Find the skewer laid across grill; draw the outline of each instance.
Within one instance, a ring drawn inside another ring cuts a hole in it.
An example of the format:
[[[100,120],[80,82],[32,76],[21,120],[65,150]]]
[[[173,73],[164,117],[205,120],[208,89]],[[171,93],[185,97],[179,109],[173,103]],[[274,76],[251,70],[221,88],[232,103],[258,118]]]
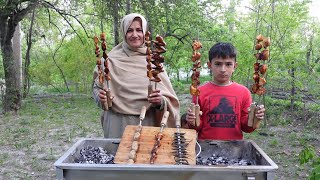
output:
[[[177,131],[174,134],[174,138],[172,144],[174,159],[176,163],[176,165],[189,165],[187,158],[188,153],[187,150],[188,143],[185,137],[185,133],[181,133],[180,118],[177,118],[176,123],[176,127]]]
[[[150,164],[154,164],[155,161],[157,157],[158,150],[161,145],[161,139],[163,138],[164,134],[163,135],[163,130],[166,125],[169,115],[169,111],[166,111],[163,116],[162,118],[160,130],[155,137],[156,142],[155,143],[153,148],[151,152],[150,163]]]
[[[134,164],[136,161],[136,155],[138,151],[139,147],[139,140],[141,135],[142,127],[142,121],[144,120],[146,112],[146,108],[144,105],[141,110],[141,112],[139,117],[140,121],[139,124],[136,129],[134,134],[132,143],[131,148],[131,149],[128,155],[128,159],[127,163],[130,164]]]

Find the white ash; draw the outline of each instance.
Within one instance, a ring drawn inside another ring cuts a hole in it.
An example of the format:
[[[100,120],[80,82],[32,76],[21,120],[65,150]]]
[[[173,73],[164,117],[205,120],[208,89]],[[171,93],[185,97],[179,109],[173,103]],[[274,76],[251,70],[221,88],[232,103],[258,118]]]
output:
[[[80,150],[80,153],[78,159],[76,156],[75,161],[76,163],[87,164],[114,164],[114,154],[111,153],[107,153],[107,151],[100,147],[93,147],[89,145],[89,146]]]
[[[221,156],[214,154],[210,157],[209,157],[206,159],[199,156],[197,157],[196,162],[197,165],[205,165],[209,166],[216,165],[238,165],[247,166],[256,164],[254,162],[254,161],[249,160],[240,158],[236,159],[228,159],[227,157]]]

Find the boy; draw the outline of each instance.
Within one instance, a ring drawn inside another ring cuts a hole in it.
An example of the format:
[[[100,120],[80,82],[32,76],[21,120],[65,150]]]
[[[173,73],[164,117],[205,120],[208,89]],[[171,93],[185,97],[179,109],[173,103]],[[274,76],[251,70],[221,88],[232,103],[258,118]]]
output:
[[[209,52],[209,59],[208,66],[212,72],[213,80],[199,87],[200,93],[198,100],[202,114],[200,117],[200,124],[198,128],[193,126],[195,119],[195,114],[191,112],[191,109],[188,110],[183,127],[196,129],[198,133],[198,139],[236,140],[243,139],[242,131],[249,133],[254,131],[255,129],[247,125],[248,119],[248,110],[252,102],[251,93],[246,87],[235,82],[231,81],[231,77],[237,66],[236,58],[237,54],[236,50],[232,44],[220,42],[212,46]],[[259,120],[263,120],[265,109],[262,104],[258,109],[255,115]],[[194,103],[196,99],[194,96],[193,101]]]

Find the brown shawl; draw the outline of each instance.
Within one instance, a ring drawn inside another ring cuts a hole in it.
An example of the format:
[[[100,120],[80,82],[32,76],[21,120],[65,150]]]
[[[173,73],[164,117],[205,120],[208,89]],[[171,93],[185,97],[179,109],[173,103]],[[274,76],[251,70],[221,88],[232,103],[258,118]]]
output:
[[[146,48],[144,44],[139,48],[133,49],[125,42],[125,33],[135,17],[140,17],[142,21],[143,31],[145,34],[146,30],[146,21],[144,17],[138,14],[129,14],[122,19],[121,26],[122,34],[124,41],[112,49],[109,53],[109,67],[111,79],[109,83],[112,95],[114,96],[112,109],[119,113],[126,114],[139,115],[142,107],[143,106],[151,107],[147,100],[149,80],[147,76]],[[161,79],[161,82],[157,83],[157,90],[159,88],[164,97],[166,107],[170,113],[168,124],[169,127],[174,127],[175,121],[179,117],[180,111],[180,105],[177,97],[174,91],[166,71],[158,74]]]

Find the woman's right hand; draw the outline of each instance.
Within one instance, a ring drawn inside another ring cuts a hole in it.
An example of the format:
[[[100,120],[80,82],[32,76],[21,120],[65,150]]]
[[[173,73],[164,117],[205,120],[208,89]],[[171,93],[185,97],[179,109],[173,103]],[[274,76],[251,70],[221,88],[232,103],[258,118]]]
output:
[[[153,90],[151,94],[149,95],[147,99],[148,99],[148,102],[152,104],[155,107],[161,107],[159,106],[163,105],[164,101],[162,93],[161,94],[160,90]]]
[[[102,104],[105,104],[103,103],[107,102],[107,100],[106,91],[102,89],[99,89],[99,94],[98,95]]]

